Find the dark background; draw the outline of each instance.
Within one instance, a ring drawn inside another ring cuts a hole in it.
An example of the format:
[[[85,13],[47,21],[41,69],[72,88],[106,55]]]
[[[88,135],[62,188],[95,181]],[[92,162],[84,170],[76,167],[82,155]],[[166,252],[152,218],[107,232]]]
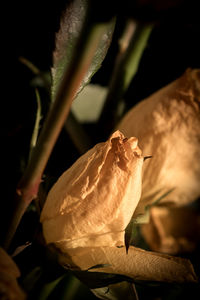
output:
[[[19,61],[19,57],[25,57],[38,67],[41,71],[49,72],[52,65],[52,53],[54,48],[55,34],[58,30],[60,17],[67,1],[47,1],[32,0],[28,1],[10,1],[2,11],[4,18],[2,30],[1,82],[1,110],[0,127],[1,149],[1,195],[0,224],[2,232],[4,231],[4,221],[13,201],[16,187],[26,165],[28,157],[29,147],[36,111],[36,102],[33,81],[34,76],[30,70]],[[155,25],[145,50],[137,73],[125,95],[126,110],[145,97],[178,77],[188,68],[200,68],[200,25],[197,7],[194,1],[176,1],[184,4],[170,9],[161,9],[156,5],[157,1],[152,1],[155,5],[148,10],[148,5],[134,11],[127,9],[124,0],[123,13],[119,18],[111,46],[102,67],[93,78],[92,82],[108,86],[118,47],[117,41],[127,15],[138,19],[142,22],[153,21]],[[55,179],[75,161],[80,155],[65,130],[63,130],[55,147],[46,169],[44,181],[48,188]],[[25,219],[24,224],[21,228],[18,237],[19,244],[29,240],[34,232],[37,221],[34,216],[28,215],[29,222]],[[44,88],[40,88],[43,111],[43,121],[47,112],[50,98]],[[86,129],[93,139],[93,130],[94,124],[90,124]],[[151,1],[141,1],[142,3]],[[99,141],[97,136],[95,140]]]
[[[67,1],[36,1],[10,1],[2,11],[4,18],[2,29],[2,41],[1,72],[2,76],[1,83],[1,120],[0,125],[1,147],[2,199],[1,220],[3,220],[13,200],[15,191],[16,185],[22,174],[27,162],[30,141],[35,119],[36,109],[35,91],[32,83],[34,76],[30,70],[19,61],[19,57],[27,58],[42,71],[49,72],[52,65],[52,55],[55,44],[55,34],[59,28],[59,21]],[[199,41],[200,33],[200,26],[196,1],[174,1],[176,5],[171,7],[171,0],[165,8],[159,6],[159,1],[146,1],[117,1],[118,5],[108,10],[108,14],[117,10],[119,17],[112,43],[102,67],[93,78],[92,82],[108,86],[118,47],[117,43],[124,21],[128,17],[133,17],[142,22],[152,21],[155,25],[142,58],[138,71],[125,96],[127,110],[137,102],[181,75],[188,68],[200,68],[200,45]],[[80,156],[66,132],[63,131],[52,154],[45,172],[47,184],[56,178]],[[40,92],[42,103],[43,123],[49,104],[49,97],[47,92],[41,87]],[[134,3],[130,9],[127,3]],[[91,126],[88,134],[92,133]],[[136,2],[142,4],[137,7]],[[102,10],[98,17],[103,15]],[[99,140],[97,135],[95,142]]]

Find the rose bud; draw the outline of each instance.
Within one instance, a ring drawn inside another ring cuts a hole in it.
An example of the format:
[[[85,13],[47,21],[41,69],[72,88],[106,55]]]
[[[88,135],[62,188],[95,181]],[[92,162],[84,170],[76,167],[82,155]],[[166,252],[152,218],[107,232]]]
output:
[[[144,157],[152,154],[152,158],[145,161],[143,168],[143,175],[142,194],[140,203],[136,210],[136,214],[143,212],[146,205],[157,200],[164,194],[170,191],[160,202],[170,202],[175,205],[180,206],[190,203],[197,199],[200,195],[200,98],[200,70],[194,70],[188,69],[181,77],[152,95],[135,106],[126,114],[117,127],[120,130],[128,137],[135,136],[139,139],[139,147],[142,149]]]
[[[167,255],[158,254],[130,246],[127,254],[124,243],[125,230],[131,219],[140,198],[141,190],[141,177],[143,161],[144,159],[137,145],[137,139],[132,137],[128,139],[124,137],[122,133],[118,131],[111,136],[107,142],[98,144],[93,148],[82,156],[65,172],[61,176],[49,192],[47,199],[41,214],[41,220],[43,228],[43,234],[47,244],[53,244],[57,250],[60,264],[73,270],[77,270],[101,272],[117,274],[121,274],[139,280],[146,280],[174,282],[183,282],[188,281],[195,282],[197,279],[190,261],[184,259],[171,257]]]
[[[131,218],[140,198],[141,192],[141,177],[143,161],[143,157],[140,150],[137,145],[137,139],[133,137],[127,139],[117,130],[107,142],[98,144],[82,156],[65,172],[61,176],[49,192],[47,199],[41,214],[41,220],[43,227],[43,233],[47,243],[53,243],[58,247],[64,251],[69,248],[97,246],[119,246],[124,244],[124,231]]]

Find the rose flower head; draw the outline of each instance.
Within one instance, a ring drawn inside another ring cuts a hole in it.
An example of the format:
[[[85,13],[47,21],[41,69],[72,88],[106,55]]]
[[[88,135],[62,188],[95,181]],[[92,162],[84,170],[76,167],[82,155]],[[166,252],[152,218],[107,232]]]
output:
[[[130,246],[127,254],[124,244],[125,236],[125,231],[139,202],[141,194],[142,169],[144,158],[137,144],[137,139],[133,137],[127,138],[119,131],[115,131],[106,142],[98,144],[82,156],[65,172],[61,176],[53,186],[48,195],[41,214],[41,219],[43,230],[43,234],[47,244],[53,244],[57,249],[59,254],[58,259],[60,264],[73,270],[84,270],[107,273],[120,274],[139,280],[146,280],[176,282],[195,281],[197,280],[191,263],[187,260],[154,253]],[[94,266],[102,266],[98,269]]]
[[[124,244],[124,231],[131,218],[140,198],[141,192],[141,177],[143,161],[143,157],[141,151],[138,147],[136,138],[132,137],[127,140],[121,132],[116,131],[107,142],[98,144],[82,156],[65,172],[61,176],[52,188],[49,193],[41,215],[44,236],[47,243],[53,243],[62,250],[70,248],[97,246],[120,246]]]

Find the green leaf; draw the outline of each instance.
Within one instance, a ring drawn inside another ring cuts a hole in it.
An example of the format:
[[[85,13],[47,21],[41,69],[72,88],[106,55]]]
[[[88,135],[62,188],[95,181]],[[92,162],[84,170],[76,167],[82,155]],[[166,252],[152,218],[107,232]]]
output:
[[[135,220],[133,219],[131,219],[125,230],[125,243],[126,251],[127,255],[128,253],[129,246],[130,246],[133,239],[134,233],[135,224]]]
[[[49,299],[49,297],[56,287],[62,280],[64,276],[64,275],[55,280],[49,283],[44,284],[39,292],[39,294],[37,296],[37,300],[44,300]]]
[[[35,267],[28,273],[24,279],[22,279],[22,283],[21,283],[24,288],[25,286],[26,292],[27,292],[31,291],[39,280],[41,279],[43,272],[43,270],[41,266],[37,266]]]
[[[81,33],[83,27],[88,17],[88,9],[87,0],[75,0],[71,1],[66,10],[61,21],[60,29],[56,36],[56,48],[53,54],[52,82],[52,99],[54,100],[56,92],[61,81],[65,70],[66,70],[70,63],[74,54],[78,39]],[[93,75],[99,68],[101,64],[104,59],[111,42],[115,21],[113,20],[105,25],[105,30],[101,40],[94,56],[93,60],[87,73],[80,86],[78,92],[80,92],[83,88],[90,80]]]
[[[96,296],[100,299],[111,300],[125,300],[123,299],[130,300],[137,300],[139,299],[135,288],[134,284],[131,283],[126,281],[123,281],[123,282],[112,284],[105,287],[95,289],[91,289],[91,290],[94,294]]]
[[[153,24],[140,24],[137,28],[137,29],[133,37],[127,50],[127,57],[124,64],[125,73],[124,78],[124,89],[126,90],[128,87],[131,81],[137,72],[141,58],[145,49],[147,45],[148,40],[153,28]]]
[[[127,277],[122,275],[117,274],[113,274],[101,272],[95,272],[97,271],[90,272],[86,271],[82,271],[78,270],[80,271],[73,271],[73,273],[80,281],[91,289],[94,289],[104,287],[109,285],[127,280]],[[132,278],[131,281],[132,283]]]

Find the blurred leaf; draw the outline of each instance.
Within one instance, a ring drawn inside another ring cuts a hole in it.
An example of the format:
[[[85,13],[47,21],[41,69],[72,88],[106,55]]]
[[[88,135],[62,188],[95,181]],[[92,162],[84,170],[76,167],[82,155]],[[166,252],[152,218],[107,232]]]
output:
[[[88,269],[86,270],[88,271],[94,269],[102,268],[112,266],[109,264],[99,264],[95,265],[91,267]]]
[[[91,122],[97,122],[98,119],[103,106],[107,91],[107,88],[96,84],[88,84],[81,93],[80,93],[72,104],[72,111],[76,117],[78,121],[82,123],[87,122],[87,123]]]
[[[69,66],[73,56],[75,48],[82,29],[87,18],[88,0],[73,0],[68,6],[61,21],[60,29],[56,36],[56,48],[53,55],[52,82],[52,98],[54,99],[58,87],[62,79],[64,72]],[[84,86],[88,83],[93,75],[99,68],[106,54],[108,49],[111,42],[115,22],[113,21],[105,25],[105,32],[102,36],[102,39],[96,52],[90,67],[80,87],[78,92],[80,92]]]
[[[94,272],[82,271],[73,271],[73,273],[80,281],[86,285],[91,289],[94,289],[104,287],[109,285],[127,280],[127,277],[122,275],[117,274],[113,274],[100,272],[92,271]]]
[[[42,286],[42,290],[41,288],[40,292],[37,296],[37,300],[44,300],[48,299],[48,298],[53,291],[63,278],[65,276],[61,276],[61,277],[57,279],[52,282],[46,284]]]
[[[100,299],[111,300],[124,300],[125,297],[126,299],[127,300],[137,300],[139,299],[135,288],[133,284],[129,282],[125,281],[118,283],[109,285],[106,287],[104,287],[90,290],[94,293],[94,295]]]
[[[40,280],[43,273],[43,271],[41,267],[42,266],[35,266],[37,267],[33,268],[31,272],[27,275],[26,276],[22,281],[22,284],[25,288],[27,292],[31,291],[39,280]]]
[[[124,63],[124,71],[125,69],[124,78],[124,89],[125,91],[128,87],[131,81],[135,75],[138,69],[140,61],[147,44],[149,38],[153,28],[153,24],[147,24],[141,23],[137,28],[133,35],[128,48],[127,51],[127,56]]]
[[[140,23],[140,24],[132,20],[128,20],[124,31],[122,36],[120,40],[120,46],[118,54],[116,58],[115,65],[111,77],[109,88],[102,111],[100,116],[99,121],[100,130],[106,133],[102,135],[107,135],[109,131],[112,132],[120,118],[121,118],[124,111],[124,103],[122,100],[124,97],[124,95],[137,71],[144,51],[146,47],[148,39],[151,33],[153,26],[149,24]]]
[[[127,226],[125,230],[125,242],[126,252],[128,253],[129,246],[131,245],[135,234],[136,228],[134,227],[138,224],[145,224],[149,222],[150,216],[150,211],[151,207],[158,205],[160,201],[170,194],[174,189],[175,188],[172,188],[157,198],[154,202],[149,205],[148,204],[145,208],[145,213],[143,214],[138,215],[136,218],[132,218]]]
[[[66,300],[71,300],[76,299],[76,296],[81,286],[81,282],[75,277],[71,275],[70,277],[66,276],[63,279],[60,283],[58,287],[58,289],[57,294],[59,291],[60,295],[59,299],[61,300],[68,299]],[[51,299],[55,299],[55,294],[54,297]]]
[[[146,209],[144,214],[140,214],[136,217],[138,218],[133,219],[136,221],[133,223],[138,224],[145,224],[149,222],[150,216],[150,209]]]

